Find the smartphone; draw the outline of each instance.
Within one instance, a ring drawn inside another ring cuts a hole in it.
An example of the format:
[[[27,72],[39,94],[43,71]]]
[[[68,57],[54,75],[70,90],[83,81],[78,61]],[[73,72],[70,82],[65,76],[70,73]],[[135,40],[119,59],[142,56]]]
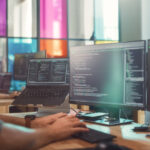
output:
[[[104,116],[107,116],[109,114],[107,113],[100,112],[88,113],[81,112],[77,114],[77,116],[78,118],[88,120],[86,119],[93,120],[94,120]]]

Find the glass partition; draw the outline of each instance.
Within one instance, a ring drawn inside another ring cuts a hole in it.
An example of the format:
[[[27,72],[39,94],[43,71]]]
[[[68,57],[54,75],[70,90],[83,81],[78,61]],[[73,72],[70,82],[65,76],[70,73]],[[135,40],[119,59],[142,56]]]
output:
[[[8,41],[8,72],[12,72],[13,73],[14,57],[15,54],[18,53],[32,53],[37,52],[37,40],[35,39],[27,39],[13,38],[9,38]],[[13,79],[12,81],[10,90],[21,90],[26,84],[26,82],[24,81],[15,80]]]
[[[69,48],[73,46],[79,46],[90,45],[94,45],[94,41],[90,40],[70,40],[68,44],[69,44]]]
[[[69,28],[68,26],[69,34],[69,38],[74,39],[93,39],[94,29],[94,13],[93,15],[94,9],[94,1],[92,0],[69,0],[68,3],[68,20]]]
[[[1,0],[0,5],[0,36],[6,36],[6,26],[7,28],[6,23],[6,0]]]
[[[0,54],[0,61],[3,60],[3,64],[2,71],[6,72],[6,71],[14,73],[13,72],[14,55],[17,53],[27,53],[41,51],[45,50],[47,58],[64,58],[69,57],[69,51],[70,47],[74,46],[87,45],[91,45],[103,43],[108,42],[119,42],[119,23],[118,6],[123,6],[118,4],[121,1],[115,0],[1,0],[0,3]],[[24,85],[25,87],[26,82],[13,80],[12,79],[11,90],[20,90]]]
[[[7,62],[6,59],[7,61],[6,50],[6,38],[0,38],[0,72],[6,72],[7,70]]]
[[[37,1],[35,0],[8,0],[8,34],[9,37],[36,37],[37,35],[37,11],[36,13],[37,7]]]
[[[119,21],[118,8],[118,0],[95,0],[95,35],[94,35],[96,40],[119,40],[119,24],[118,19]]]
[[[40,37],[43,38],[67,38],[67,1],[65,0],[40,0]]]
[[[67,40],[53,40],[45,39],[41,39],[40,42],[40,50],[43,51],[41,50],[46,50],[47,59],[48,58],[63,58],[67,57]]]

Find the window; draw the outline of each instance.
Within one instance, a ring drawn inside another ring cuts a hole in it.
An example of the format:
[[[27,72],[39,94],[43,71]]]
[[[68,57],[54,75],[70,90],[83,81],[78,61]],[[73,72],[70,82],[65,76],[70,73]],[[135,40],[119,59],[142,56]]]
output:
[[[117,42],[119,39],[118,33],[119,29],[118,22],[118,0],[1,0],[0,9],[0,71],[4,72],[8,71],[13,73],[14,54],[19,53],[34,53],[38,51],[46,50],[47,58],[64,58],[69,57],[69,47],[79,45],[88,45],[97,44],[105,42]],[[26,81],[17,81],[12,78],[11,90],[21,90],[22,87],[26,85]]]

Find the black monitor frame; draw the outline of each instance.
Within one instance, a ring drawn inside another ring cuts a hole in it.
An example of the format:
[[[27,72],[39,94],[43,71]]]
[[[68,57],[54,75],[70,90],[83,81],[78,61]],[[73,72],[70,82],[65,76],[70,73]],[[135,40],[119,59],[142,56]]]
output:
[[[131,44],[137,42],[135,43],[139,43],[142,42],[144,47],[144,57],[143,55],[144,59],[144,92],[143,99],[144,97],[143,103],[142,105],[120,104],[112,104],[97,102],[99,103],[93,103],[91,99],[91,101],[85,101],[79,100],[81,101],[77,101],[73,99],[72,100],[71,87],[70,85],[70,103],[82,105],[96,106],[100,105],[100,107],[106,107],[110,109],[111,108],[115,110],[116,108],[116,111],[115,113],[112,113],[116,115],[116,112],[118,113],[119,111],[119,109],[127,107],[128,108],[130,107],[134,109],[135,110],[141,109],[145,109],[146,107],[146,96],[147,98],[146,94],[147,84],[146,85],[147,81],[147,77],[146,74],[147,76],[146,57],[146,42],[145,40],[141,40],[139,41],[128,42],[122,43],[105,44],[95,45],[79,46],[75,47],[71,47],[70,49],[70,53],[77,50],[78,52],[79,50],[82,51],[97,49],[98,51],[98,49],[102,50],[108,47],[110,47],[115,48],[115,47],[120,45],[120,46],[124,44]],[[70,73],[70,84],[72,82],[71,75],[72,73]],[[70,62],[71,60],[73,56],[71,56],[70,58]],[[70,72],[71,72],[71,67],[72,67],[70,64]],[[111,124],[105,124],[108,125],[115,125],[110,123]],[[117,122],[117,123],[114,124],[121,124]]]
[[[148,51],[147,54],[147,71],[148,69],[147,76],[147,105],[146,110],[150,111],[150,39],[148,39],[147,42]]]

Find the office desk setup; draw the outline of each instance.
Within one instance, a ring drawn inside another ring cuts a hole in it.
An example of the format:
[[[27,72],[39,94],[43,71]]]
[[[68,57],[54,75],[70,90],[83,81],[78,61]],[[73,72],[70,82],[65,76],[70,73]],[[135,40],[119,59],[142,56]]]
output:
[[[133,128],[139,126],[139,124],[133,122],[133,123],[123,125],[107,126],[102,125],[98,124],[90,123],[86,122],[88,128],[94,129],[108,134],[115,135],[116,137],[115,139],[114,137],[113,143],[117,144],[121,146],[125,146],[131,149],[132,150],[149,150],[150,148],[150,138],[145,136],[148,134],[150,134],[150,132],[135,132],[134,133]],[[77,138],[71,137],[71,138],[60,141],[53,143],[50,144],[40,149],[41,150],[64,150],[79,149],[90,148],[94,147],[99,143],[96,143],[92,144],[83,140]],[[23,116],[26,114],[30,114],[30,112],[26,112],[28,113],[12,113],[8,114],[7,112],[7,115],[19,117]]]
[[[74,47],[70,48],[70,56],[69,65],[70,69],[68,72],[68,60],[62,60],[61,64],[58,60],[50,59],[40,59],[36,60],[32,59],[30,61],[27,84],[35,87],[35,85],[53,86],[55,82],[55,84],[61,85],[65,85],[69,86],[70,90],[65,93],[65,97],[69,91],[68,104],[61,107],[60,108],[68,107],[69,104],[86,105],[95,107],[95,112],[97,106],[98,111],[103,109],[108,110],[103,112],[109,113],[110,118],[107,120],[116,118],[117,119],[122,115],[124,115],[127,121],[128,115],[127,116],[128,109],[125,113],[124,108],[130,107],[132,111],[137,110],[147,110],[146,101],[146,89],[147,87],[145,75],[146,73],[145,56],[146,50],[144,41],[137,41],[135,42],[130,42],[124,43],[84,46]],[[149,132],[137,132],[133,131],[134,126],[135,127],[139,125],[133,122],[128,124],[122,125],[116,125],[110,126],[93,123],[87,123],[88,128],[89,128],[101,131],[101,132],[116,136],[112,142],[120,145],[125,146],[132,150],[150,150],[150,138],[146,136]],[[71,138],[50,144],[39,150],[66,150],[87,148],[92,147],[96,147],[97,144],[92,144],[81,139],[72,137]],[[30,92],[33,90],[30,90],[29,98],[25,98],[22,103],[19,99],[12,104],[25,104],[23,105],[32,104],[43,104],[43,106],[51,106],[55,101],[54,97],[60,94],[52,94],[52,98],[49,98],[50,92],[45,94],[41,94],[41,92],[38,92],[40,98],[42,98],[42,101],[37,101],[37,98],[31,100],[31,96],[35,96],[37,92]],[[34,67],[35,62],[41,67]],[[49,80],[49,76],[52,77],[53,80]],[[46,96],[47,99],[43,98],[42,95]],[[69,75],[69,84],[67,81]],[[48,72],[53,73],[51,76]],[[60,105],[59,102],[55,104]],[[47,67],[52,65],[53,67]],[[38,77],[40,78],[36,78],[38,73]],[[63,98],[60,95],[59,98]],[[49,69],[52,68],[53,71]],[[37,70],[40,68],[40,71]],[[35,74],[31,73],[34,72]]]

